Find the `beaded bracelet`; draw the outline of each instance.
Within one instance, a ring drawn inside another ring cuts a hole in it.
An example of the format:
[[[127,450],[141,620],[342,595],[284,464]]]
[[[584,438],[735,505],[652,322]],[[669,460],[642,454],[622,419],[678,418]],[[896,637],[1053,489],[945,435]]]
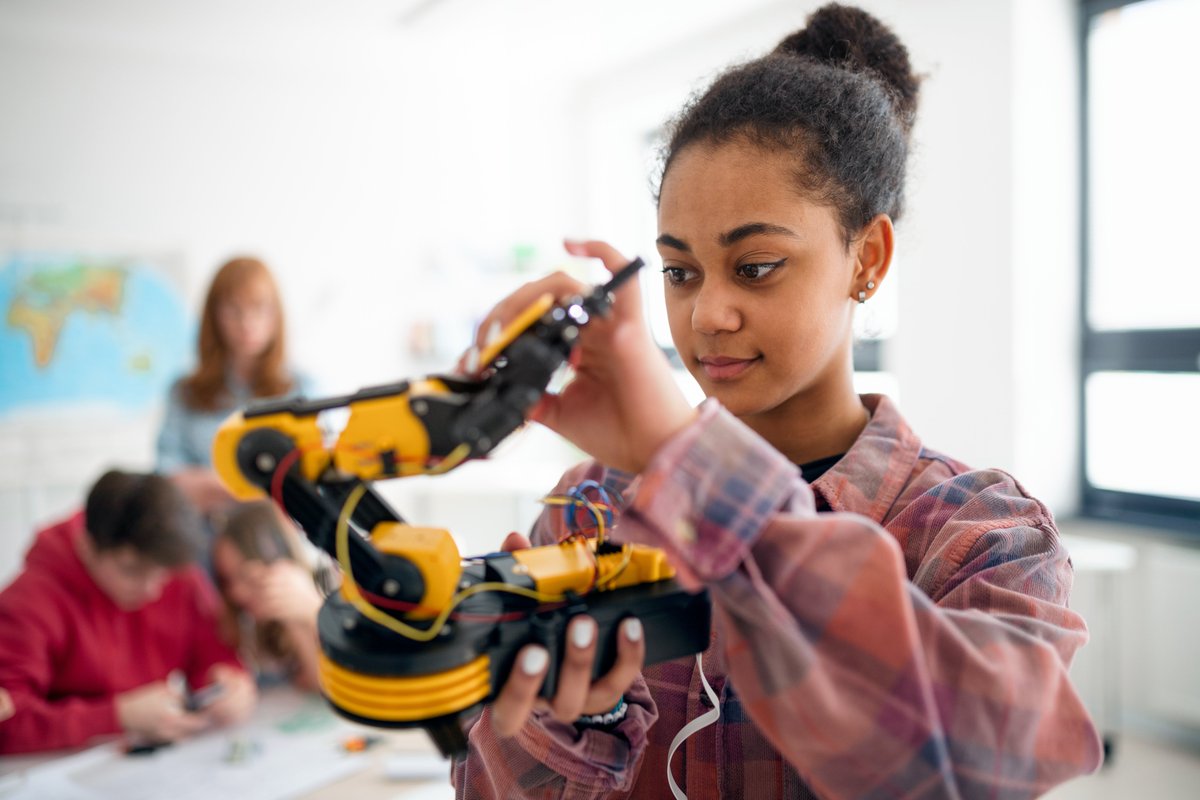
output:
[[[575,722],[576,727],[593,728],[606,728],[614,726],[624,719],[628,710],[628,706],[623,696],[614,708],[607,713],[581,716]]]

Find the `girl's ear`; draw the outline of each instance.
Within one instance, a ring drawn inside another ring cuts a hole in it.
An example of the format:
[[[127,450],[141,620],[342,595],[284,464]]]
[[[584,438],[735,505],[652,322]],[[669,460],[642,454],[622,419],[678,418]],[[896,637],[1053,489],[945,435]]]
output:
[[[894,228],[890,217],[885,214],[879,214],[866,225],[851,246],[855,250],[856,265],[849,294],[852,299],[861,302],[868,298],[878,289],[888,272],[894,251]]]

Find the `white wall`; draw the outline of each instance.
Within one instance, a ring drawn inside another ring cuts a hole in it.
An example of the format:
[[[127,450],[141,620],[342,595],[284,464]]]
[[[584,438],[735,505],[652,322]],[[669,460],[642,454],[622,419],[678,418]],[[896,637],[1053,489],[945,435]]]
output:
[[[197,303],[213,270],[229,253],[261,252],[278,271],[292,311],[294,350],[328,382],[345,385],[395,376],[403,364],[403,318],[429,300],[413,290],[452,287],[467,258],[504,257],[507,243],[570,227],[561,208],[562,118],[552,97],[522,107],[502,75],[439,71],[438,80],[423,80],[417,55],[389,49],[348,62],[289,56],[265,61],[153,49],[142,51],[105,41],[5,38],[0,31],[0,103],[15,123],[0,130],[0,200],[13,216],[23,213],[52,221],[9,225],[10,235],[43,240],[62,235],[183,252],[191,298]],[[473,89],[462,101],[446,90],[459,80]],[[437,299],[454,315],[462,299],[443,296]],[[512,191],[523,180],[543,191]]]

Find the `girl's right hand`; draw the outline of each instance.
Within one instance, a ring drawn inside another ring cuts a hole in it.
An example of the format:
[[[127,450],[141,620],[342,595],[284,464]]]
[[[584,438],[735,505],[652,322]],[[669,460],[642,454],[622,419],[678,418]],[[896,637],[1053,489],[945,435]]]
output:
[[[667,440],[695,419],[697,412],[688,403],[672,377],[667,359],[655,344],[643,317],[638,281],[630,280],[616,290],[615,304],[607,318],[594,318],[584,327],[572,361],[575,377],[559,395],[546,395],[530,416],[550,428],[608,466],[635,473],[641,472],[657,449]],[[476,352],[484,350],[489,336],[502,329],[540,296],[548,292],[561,299],[585,293],[592,289],[561,272],[525,285],[496,306],[481,324],[475,345]],[[605,242],[566,242],[567,251],[575,255],[599,258],[613,274],[629,262],[621,254]]]

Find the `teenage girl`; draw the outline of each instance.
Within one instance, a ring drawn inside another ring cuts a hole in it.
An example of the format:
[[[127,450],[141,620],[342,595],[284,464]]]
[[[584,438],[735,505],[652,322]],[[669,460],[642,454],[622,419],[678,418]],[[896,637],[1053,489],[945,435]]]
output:
[[[193,503],[207,516],[233,501],[211,468],[211,445],[217,430],[229,414],[253,399],[306,391],[306,382],[289,369],[286,356],[285,320],[278,287],[269,269],[260,259],[238,256],[220,267],[209,286],[200,323],[196,370],[173,385],[157,445],[157,471],[171,476]]]
[[[616,666],[594,683],[589,679],[597,627],[586,615],[574,619],[557,692],[549,702],[536,700],[549,656],[537,645],[524,648],[505,687],[470,730],[471,753],[452,772],[459,797],[650,798],[881,798],[1028,797],[1099,766],[1101,751],[1096,731],[1068,677],[1069,661],[1087,637],[1084,621],[1066,606],[1073,572],[1049,511],[1003,470],[975,470],[924,445],[887,396],[855,394],[852,385],[852,318],[889,276],[918,90],[906,49],[889,28],[862,10],[829,4],[767,56],[729,70],[684,108],[672,126],[658,198],[658,242],[674,346],[708,398],[698,409],[685,402],[643,320],[636,281],[620,289],[612,316],[585,328],[572,383],[538,407],[533,416],[596,458],[565,476],[559,491],[591,479],[625,500],[615,537],[664,548],[685,586],[708,589],[714,604],[714,637],[703,657],[643,667],[644,632],[635,618],[621,623]],[[586,287],[559,273],[524,287],[494,309],[480,331],[505,323],[545,291],[566,297]],[[627,260],[604,242],[567,243],[570,253],[599,258],[614,272]],[[548,511],[533,529],[536,544],[552,543],[565,530],[561,512]],[[680,729],[701,717],[711,723],[684,739]],[[514,533],[509,549],[528,544]]]

